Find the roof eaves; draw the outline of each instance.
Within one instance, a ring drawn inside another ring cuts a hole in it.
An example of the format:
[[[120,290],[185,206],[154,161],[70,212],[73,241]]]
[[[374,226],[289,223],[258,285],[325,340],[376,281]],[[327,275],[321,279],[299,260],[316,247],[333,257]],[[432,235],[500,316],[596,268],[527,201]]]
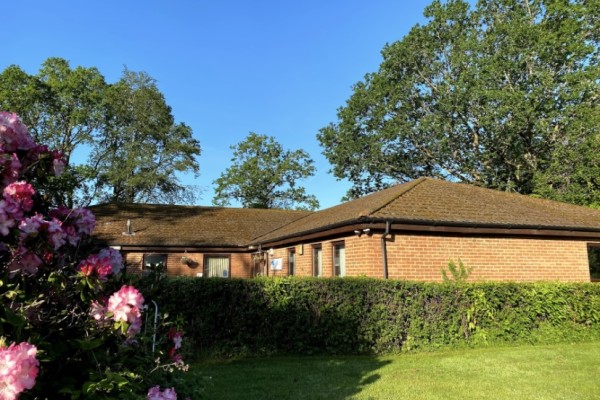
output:
[[[491,223],[460,221],[443,221],[416,219],[396,218],[381,218],[359,217],[361,218],[347,220],[317,228],[277,237],[267,238],[263,241],[255,239],[250,245],[255,245],[286,240],[296,237],[301,237],[322,232],[326,234],[327,231],[350,225],[370,223],[384,223],[389,222],[393,224],[429,226],[435,227],[440,226],[461,228],[478,228],[518,230],[525,229],[545,231],[584,232],[595,233],[600,232],[600,228],[575,226],[532,225],[522,224],[513,224]]]

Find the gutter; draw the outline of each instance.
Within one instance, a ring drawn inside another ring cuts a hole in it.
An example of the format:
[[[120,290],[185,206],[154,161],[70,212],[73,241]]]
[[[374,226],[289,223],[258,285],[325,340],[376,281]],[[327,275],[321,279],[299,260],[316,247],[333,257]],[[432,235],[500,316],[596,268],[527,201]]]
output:
[[[316,228],[303,232],[290,234],[260,242],[264,245],[274,247],[284,245],[298,241],[312,240],[332,235],[350,232],[357,227],[364,227],[384,229],[388,223],[394,223],[394,230],[430,233],[450,233],[484,235],[560,237],[595,239],[600,239],[600,227],[554,226],[550,225],[544,226],[540,225],[510,224],[426,220],[396,219],[386,220],[378,218],[367,218],[353,221],[347,221]]]
[[[390,221],[386,221],[386,228],[384,233],[381,238],[382,253],[383,269],[383,277],[384,279],[388,279],[388,266],[387,249],[387,245],[386,243],[387,239],[390,235],[390,231],[391,225]]]

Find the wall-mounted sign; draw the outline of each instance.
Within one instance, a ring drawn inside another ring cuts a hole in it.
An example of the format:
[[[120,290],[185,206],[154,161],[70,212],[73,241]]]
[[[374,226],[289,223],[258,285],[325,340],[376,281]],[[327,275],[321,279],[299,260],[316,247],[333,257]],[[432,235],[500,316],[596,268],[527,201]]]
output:
[[[282,258],[275,258],[270,260],[270,269],[273,270],[282,270],[282,264],[283,266]]]

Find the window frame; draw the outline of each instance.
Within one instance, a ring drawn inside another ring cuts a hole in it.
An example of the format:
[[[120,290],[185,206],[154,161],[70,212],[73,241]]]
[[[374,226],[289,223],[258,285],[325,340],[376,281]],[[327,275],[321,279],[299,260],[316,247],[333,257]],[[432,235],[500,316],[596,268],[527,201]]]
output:
[[[227,276],[213,276],[215,277],[229,279],[227,278],[231,278],[231,254],[225,253],[216,253],[212,254],[204,254],[203,259],[203,277],[210,278],[209,274],[208,265],[208,260],[211,258],[216,258],[227,259],[228,264],[227,267]]]
[[[312,246],[312,277],[323,277],[323,249],[321,244],[317,244]]]
[[[143,253],[142,260],[141,270],[143,271],[147,271],[151,270],[151,268],[146,266],[146,261],[147,257],[153,257],[160,256],[164,258],[164,267],[165,271],[167,270],[168,262],[168,254],[164,253]]]
[[[289,248],[288,251],[288,276],[292,276],[295,275],[296,263],[296,253],[297,255],[295,248]]]
[[[600,243],[587,243],[588,270],[590,275],[590,281],[593,282],[600,283]],[[592,252],[595,253],[596,261],[596,266],[597,270],[595,272],[596,277],[593,276],[593,267],[591,262],[592,260]]]
[[[346,270],[346,265],[345,260],[346,262],[345,251],[345,241],[337,241],[332,243],[332,276],[337,277],[344,277],[347,275]],[[343,260],[339,255],[336,257],[336,249],[338,252],[340,248],[343,249]],[[341,260],[338,267],[336,264],[336,259]],[[343,265],[343,275],[342,272],[342,263]],[[339,271],[337,270],[339,266]]]

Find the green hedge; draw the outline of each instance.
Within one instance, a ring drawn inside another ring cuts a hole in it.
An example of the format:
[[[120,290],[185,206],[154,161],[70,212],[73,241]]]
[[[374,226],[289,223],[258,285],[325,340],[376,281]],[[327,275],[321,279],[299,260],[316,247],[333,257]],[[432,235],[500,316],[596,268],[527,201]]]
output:
[[[333,354],[382,353],[515,342],[545,343],[600,338],[600,284],[526,283],[507,283],[441,284],[358,278],[328,279],[290,277],[254,279],[210,279],[176,278],[164,280],[147,293],[148,298],[156,301],[163,312],[182,317],[186,324],[186,335],[199,351],[222,355],[287,353],[306,354]]]

